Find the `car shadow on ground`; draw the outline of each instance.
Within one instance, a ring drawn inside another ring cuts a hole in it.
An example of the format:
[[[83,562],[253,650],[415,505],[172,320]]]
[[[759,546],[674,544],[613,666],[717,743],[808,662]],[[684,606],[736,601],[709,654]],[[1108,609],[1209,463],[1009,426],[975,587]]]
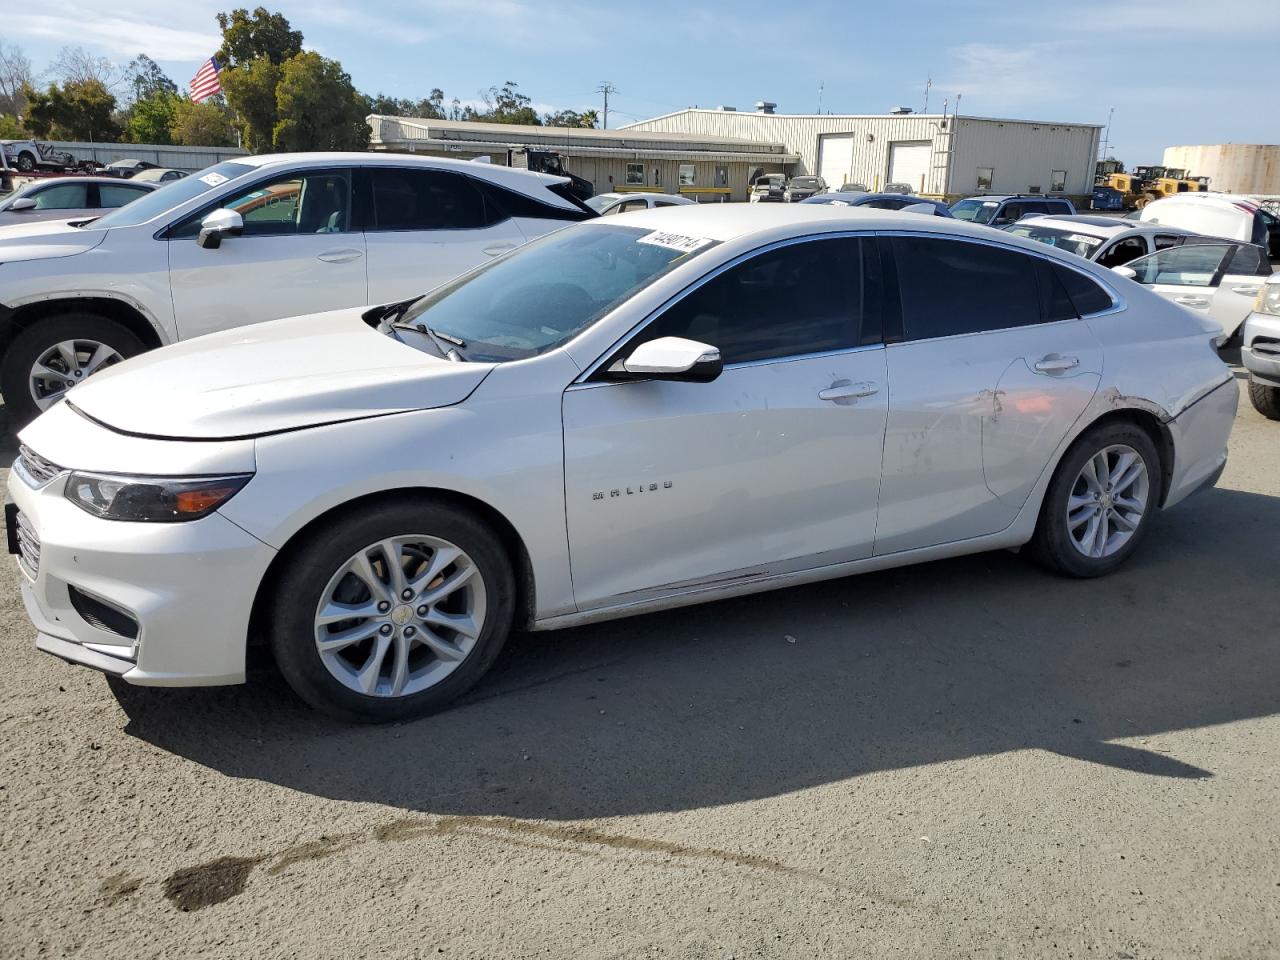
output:
[[[1214,489],[1158,519],[1138,554],[1117,575],[1079,582],[1049,575],[1012,553],[994,553],[889,571],[578,629],[515,637],[490,677],[458,706],[434,717],[393,727],[342,726],[303,707],[271,670],[256,670],[247,686],[207,690],[146,690],[113,683],[129,721],[125,732],[230,776],[268,781],[311,794],[434,813],[567,819],[685,809],[752,800],[882,770],[1034,748],[1155,777],[1211,777],[1212,763],[1192,764],[1141,742],[1163,732],[1268,715],[1280,710],[1280,645],[1268,612],[1280,563],[1280,498]]]

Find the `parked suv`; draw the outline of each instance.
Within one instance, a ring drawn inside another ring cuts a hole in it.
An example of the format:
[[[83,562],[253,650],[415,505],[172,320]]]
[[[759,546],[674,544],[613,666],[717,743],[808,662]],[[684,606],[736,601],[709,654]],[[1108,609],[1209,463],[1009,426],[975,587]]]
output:
[[[983,196],[959,200],[950,207],[954,218],[981,224],[1000,226],[1015,222],[1029,215],[1073,215],[1077,212],[1071,201],[1065,198],[1036,195],[1015,195],[1011,196]]]
[[[568,195],[566,179],[494,165],[393,155],[316,153],[236,158],[177,181],[89,223],[50,222],[0,231],[0,386],[14,426],[26,422],[94,371],[154,347],[228,328],[289,315],[414,297],[535,237],[596,214]]]
[[[1242,363],[1249,372],[1249,397],[1256,410],[1271,420],[1280,420],[1280,273],[1271,276],[1262,287],[1253,306],[1253,310],[1244,323],[1242,339]]]

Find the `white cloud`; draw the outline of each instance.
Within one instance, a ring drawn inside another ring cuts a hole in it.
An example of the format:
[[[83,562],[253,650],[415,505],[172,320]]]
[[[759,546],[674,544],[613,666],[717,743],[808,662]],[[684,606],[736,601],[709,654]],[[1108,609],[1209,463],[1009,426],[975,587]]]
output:
[[[137,15],[127,10],[118,10],[105,16],[101,8],[82,7],[78,3],[44,3],[42,13],[10,13],[4,18],[5,31],[12,36],[79,44],[99,50],[119,59],[130,59],[142,51],[155,59],[200,61],[212,55],[220,45],[220,38],[215,29],[200,30],[164,25],[173,21],[172,17],[157,9],[155,16]],[[74,23],[74,35],[68,30]],[[212,17],[204,21],[212,24]]]

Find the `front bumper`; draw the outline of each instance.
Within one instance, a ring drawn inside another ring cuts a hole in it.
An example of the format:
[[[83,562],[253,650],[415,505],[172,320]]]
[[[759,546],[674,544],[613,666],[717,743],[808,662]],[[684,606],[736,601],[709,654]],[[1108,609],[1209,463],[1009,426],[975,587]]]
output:
[[[1242,328],[1242,347],[1241,351],[1242,365],[1257,379],[1272,386],[1280,386],[1280,317],[1254,312],[1249,315]]]
[[[32,488],[16,471],[10,471],[9,496],[25,525],[26,550],[18,564],[23,580],[22,597],[37,632],[37,647],[60,658],[111,673],[137,685],[196,686],[243,682],[250,611],[258,586],[275,552],[218,513],[190,523],[137,523],[103,520],[92,516],[64,498],[65,472],[42,487]]]

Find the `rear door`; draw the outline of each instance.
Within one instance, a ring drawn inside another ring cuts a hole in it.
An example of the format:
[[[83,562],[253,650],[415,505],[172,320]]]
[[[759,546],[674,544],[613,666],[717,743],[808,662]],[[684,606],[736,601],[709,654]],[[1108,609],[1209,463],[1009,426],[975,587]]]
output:
[[[479,265],[522,244],[526,238],[514,221],[490,202],[470,178],[452,171],[399,167],[372,167],[357,171],[359,196],[368,200],[365,233],[368,256],[369,302],[390,302],[418,296]]]
[[[364,236],[351,225],[350,170],[323,168],[282,173],[239,189],[171,227],[167,234],[172,299],[180,338],[185,339],[244,324],[367,304],[369,300],[364,261]],[[218,248],[201,248],[196,241],[202,219],[217,207],[239,211],[245,223],[242,236],[225,238]]]
[[[1078,310],[1065,288],[1081,275],[1043,258],[998,245],[957,238],[899,234],[883,238],[891,251],[901,312],[897,329],[886,328],[889,404],[875,554],[882,555],[988,535],[1004,529],[1018,514],[1050,456],[1097,391],[1103,359],[1101,347],[1081,315],[1111,307],[1111,298],[1095,299],[1088,287],[1080,287]]]

